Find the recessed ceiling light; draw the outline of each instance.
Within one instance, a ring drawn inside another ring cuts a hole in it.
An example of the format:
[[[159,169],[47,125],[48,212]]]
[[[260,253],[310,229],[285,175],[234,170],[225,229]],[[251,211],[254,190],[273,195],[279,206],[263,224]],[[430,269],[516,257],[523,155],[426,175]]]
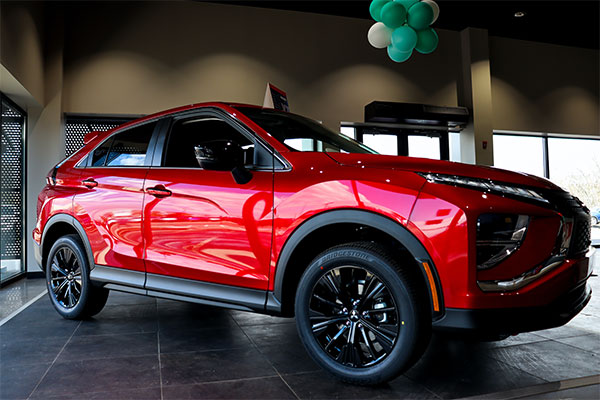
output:
[[[519,18],[526,16],[526,13],[522,11],[518,11],[514,13],[514,17]]]

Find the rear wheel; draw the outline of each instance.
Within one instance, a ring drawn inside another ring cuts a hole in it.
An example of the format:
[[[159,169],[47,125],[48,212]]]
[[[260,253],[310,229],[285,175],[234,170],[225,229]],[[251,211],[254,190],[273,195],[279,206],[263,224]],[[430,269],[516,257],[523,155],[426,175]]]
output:
[[[67,319],[75,319],[89,317],[99,313],[106,303],[109,291],[105,289],[92,286],[89,277],[89,267],[80,238],[76,235],[67,235],[58,239],[51,248],[46,263],[46,279],[49,296],[53,305],[59,314]]]
[[[357,384],[377,384],[394,378],[412,366],[421,355],[429,341],[431,329],[431,318],[428,304],[420,293],[418,283],[414,277],[388,256],[384,248],[368,242],[358,242],[331,248],[319,255],[310,265],[302,277],[297,290],[295,308],[297,324],[300,337],[309,354],[323,368],[344,381]]]

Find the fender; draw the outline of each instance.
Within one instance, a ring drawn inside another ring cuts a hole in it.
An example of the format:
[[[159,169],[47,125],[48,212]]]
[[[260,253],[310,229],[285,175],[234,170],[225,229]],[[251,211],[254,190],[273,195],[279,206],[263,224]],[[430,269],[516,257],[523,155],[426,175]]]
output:
[[[80,237],[84,246],[85,252],[88,258],[88,263],[91,271],[95,266],[92,249],[84,229],[80,222],[73,216],[68,214],[60,213],[54,215],[50,218],[49,218],[44,227],[41,239],[40,246],[40,252],[44,247],[45,241],[47,233],[49,232],[51,227],[57,223],[66,223],[73,227],[76,230]],[[45,265],[42,265],[42,271],[45,267]]]
[[[425,284],[429,292],[429,297],[433,317],[437,319],[443,315],[443,293],[436,267],[424,246],[407,228],[387,217],[369,211],[350,209],[341,209],[321,213],[310,218],[299,226],[289,237],[283,247],[276,265],[275,275],[274,290],[267,302],[267,310],[276,312],[281,306],[280,302],[282,298],[284,275],[293,251],[303,239],[321,227],[338,223],[354,223],[368,226],[386,233],[401,243],[418,262]],[[434,307],[435,302],[438,306]]]

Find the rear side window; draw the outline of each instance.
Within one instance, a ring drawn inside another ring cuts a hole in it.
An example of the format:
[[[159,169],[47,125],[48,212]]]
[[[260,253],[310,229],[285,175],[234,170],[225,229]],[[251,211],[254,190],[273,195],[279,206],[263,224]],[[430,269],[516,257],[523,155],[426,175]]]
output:
[[[92,166],[107,166],[111,167],[124,166],[144,166],[150,140],[157,122],[153,122],[125,130],[115,135],[107,140],[95,150],[92,156]]]
[[[217,140],[227,140],[236,142],[245,150],[246,164],[252,164],[253,160],[253,156],[254,144],[236,129],[226,122],[218,118],[210,117],[204,117],[177,121],[173,126],[170,133],[166,150],[163,166],[174,168],[199,168],[195,155],[194,147],[201,144]]]
[[[95,167],[104,166],[106,161],[106,158],[110,149],[110,147],[114,139],[111,137],[94,150],[92,157],[92,161],[91,165]]]

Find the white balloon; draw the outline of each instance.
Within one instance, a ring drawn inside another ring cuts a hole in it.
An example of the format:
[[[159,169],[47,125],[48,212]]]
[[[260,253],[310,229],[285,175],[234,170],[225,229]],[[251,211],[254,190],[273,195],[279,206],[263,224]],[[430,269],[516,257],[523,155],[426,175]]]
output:
[[[376,48],[380,49],[385,48],[391,44],[391,37],[393,29],[388,28],[384,23],[380,22],[376,22],[369,30],[368,35],[368,40],[371,45]]]
[[[435,23],[438,18],[440,11],[439,6],[435,1],[431,0],[420,0],[430,5],[433,10],[434,15],[433,22],[431,23]]]

